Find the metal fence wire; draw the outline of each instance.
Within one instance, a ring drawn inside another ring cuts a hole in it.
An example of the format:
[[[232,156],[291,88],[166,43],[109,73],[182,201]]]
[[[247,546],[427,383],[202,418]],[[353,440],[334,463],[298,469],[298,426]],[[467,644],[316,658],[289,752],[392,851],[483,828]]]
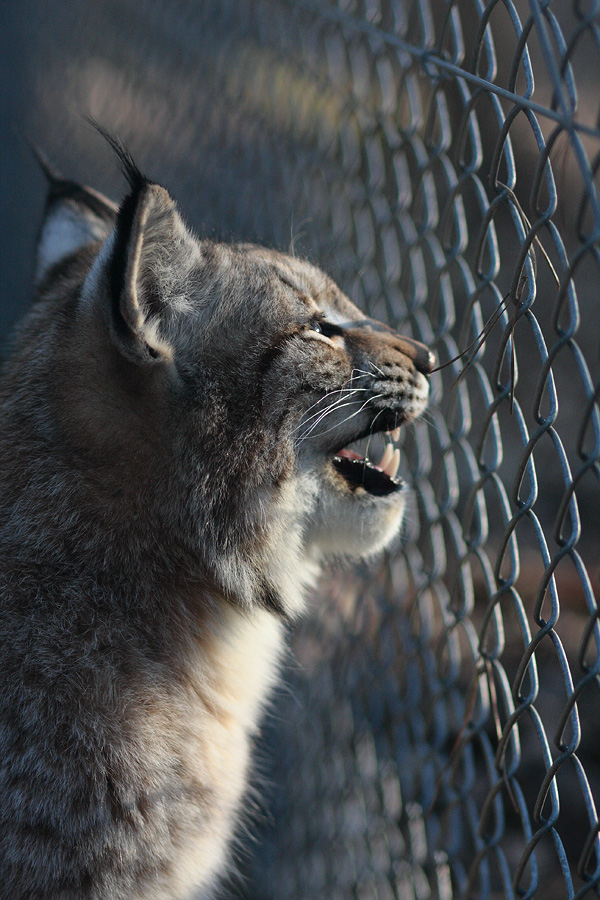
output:
[[[239,84],[242,106],[255,102],[283,189],[290,154],[302,163],[303,210],[310,251],[366,310],[433,346],[443,367],[432,379],[433,403],[429,417],[405,435],[404,454],[415,494],[402,546],[378,571],[357,582],[336,573],[316,619],[295,636],[301,706],[288,705],[266,743],[277,746],[274,780],[284,786],[267,859],[256,865],[256,896],[279,898],[539,898],[580,897],[600,894],[598,797],[600,786],[600,626],[598,620],[600,510],[599,331],[598,280],[600,217],[598,197],[600,36],[599,3],[409,0],[257,2],[251,15],[261,68],[250,86]]]
[[[336,568],[320,589],[312,618],[292,633],[291,689],[281,692],[258,751],[268,801],[248,827],[256,836],[237,856],[245,875],[229,889],[247,900],[491,900],[495,898],[576,898],[600,895],[600,694],[599,550],[600,526],[599,300],[600,22],[598,0],[173,0],[126,0],[47,6],[27,1],[19,27],[28,51],[32,111],[27,128],[70,175],[91,179],[80,163],[98,140],[75,121],[74,109],[87,111],[128,140],[143,168],[170,187],[202,230],[289,247],[291,225],[296,251],[317,261],[367,312],[432,345],[442,368],[431,377],[432,405],[424,420],[404,430],[403,468],[413,490],[402,542],[383,562],[354,573]]]

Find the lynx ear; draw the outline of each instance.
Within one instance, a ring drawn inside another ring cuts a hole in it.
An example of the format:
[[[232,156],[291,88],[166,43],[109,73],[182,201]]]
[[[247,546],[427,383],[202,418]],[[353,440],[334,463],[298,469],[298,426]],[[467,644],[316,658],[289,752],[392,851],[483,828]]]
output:
[[[103,242],[114,227],[117,211],[117,207],[103,195],[69,180],[65,180],[40,158],[40,163],[49,181],[49,187],[44,216],[38,240],[35,277],[36,285],[40,284],[51,269],[73,253],[85,245],[95,241]]]
[[[197,255],[197,244],[187,230],[168,192],[159,185],[140,179],[123,203],[118,213],[116,228],[108,244],[108,278],[111,302],[111,325],[114,338],[126,355],[138,362],[147,362],[171,357],[172,353],[167,337],[169,319],[175,307],[185,301],[190,273]]]

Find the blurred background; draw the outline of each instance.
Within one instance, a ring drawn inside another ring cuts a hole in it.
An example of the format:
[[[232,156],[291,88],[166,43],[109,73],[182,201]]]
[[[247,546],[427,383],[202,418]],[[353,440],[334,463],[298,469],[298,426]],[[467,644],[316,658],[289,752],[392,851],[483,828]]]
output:
[[[600,37],[599,3],[565,0],[241,0],[84,0],[54,4],[24,0],[0,6],[3,43],[0,112],[2,177],[0,333],[3,339],[30,301],[36,231],[43,211],[45,185],[25,139],[36,142],[63,173],[119,200],[125,189],[110,151],[82,117],[89,114],[124,139],[147,176],[167,186],[198,234],[252,240],[308,256],[334,276],[351,298],[371,314],[430,344],[445,367],[433,376],[431,411],[404,434],[403,473],[413,486],[404,534],[394,552],[373,566],[353,571],[334,565],[312,601],[313,615],[291,634],[286,678],[258,741],[255,785],[234,851],[237,872],[221,893],[242,900],[403,900],[534,897],[544,900],[599,894],[600,697],[598,693],[600,568],[599,265],[600,206],[598,202]]]

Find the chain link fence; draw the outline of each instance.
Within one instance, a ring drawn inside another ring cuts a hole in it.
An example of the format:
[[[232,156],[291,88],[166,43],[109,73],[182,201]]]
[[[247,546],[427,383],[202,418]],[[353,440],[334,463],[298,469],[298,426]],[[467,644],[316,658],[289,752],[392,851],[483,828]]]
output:
[[[406,456],[416,496],[402,548],[373,581],[345,587],[296,641],[311,661],[301,733],[309,745],[285,735],[286,805],[285,828],[280,825],[271,874],[275,897],[440,898],[578,897],[598,893],[598,656],[599,423],[598,418],[598,197],[598,7],[533,2],[529,3],[295,3],[263,10],[265,36],[276,21],[287,68],[293,64],[315,91],[312,102],[303,90],[290,120],[314,155],[305,175],[317,255],[366,309],[434,346],[443,367],[432,380],[434,403],[429,422],[418,424],[406,438]],[[274,104],[288,105],[294,87],[275,86]]]
[[[256,900],[472,900],[581,898],[600,895],[599,793],[600,789],[600,621],[600,503],[599,328],[600,4],[595,0],[241,0],[62,4],[50,14],[28,0],[13,31],[27,48],[27,128],[71,175],[115,193],[110,161],[77,116],[83,110],[123,135],[148,173],[167,184],[204,233],[258,240],[309,256],[334,276],[352,299],[373,315],[433,346],[441,367],[431,378],[433,403],[424,420],[405,430],[402,465],[413,490],[402,542],[381,564],[356,573],[334,569],[314,601],[314,616],[291,635],[293,662],[259,746],[262,802],[235,852],[244,877],[233,880],[231,895]]]

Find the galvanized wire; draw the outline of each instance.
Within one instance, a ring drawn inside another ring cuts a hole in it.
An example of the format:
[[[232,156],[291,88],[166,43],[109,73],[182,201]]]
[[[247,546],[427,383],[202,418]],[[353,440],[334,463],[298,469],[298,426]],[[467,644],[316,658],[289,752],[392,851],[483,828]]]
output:
[[[259,878],[258,897],[538,897],[581,897],[598,893],[600,866],[598,831],[598,540],[600,529],[597,297],[600,210],[597,193],[600,135],[594,82],[600,72],[598,6],[499,2],[282,2],[255,5],[261,48],[268,46],[283,66],[262,107],[286,117],[292,145],[283,151],[303,158],[309,244],[314,254],[369,311],[433,345],[444,368],[432,378],[432,415],[407,435],[405,449],[415,494],[403,545],[377,576],[333,594],[329,610],[294,639],[308,672],[297,688],[304,693],[304,713],[284,713],[294,725],[280,740],[278,777],[286,786],[267,878]],[[495,323],[484,342],[476,340],[487,323]]]

